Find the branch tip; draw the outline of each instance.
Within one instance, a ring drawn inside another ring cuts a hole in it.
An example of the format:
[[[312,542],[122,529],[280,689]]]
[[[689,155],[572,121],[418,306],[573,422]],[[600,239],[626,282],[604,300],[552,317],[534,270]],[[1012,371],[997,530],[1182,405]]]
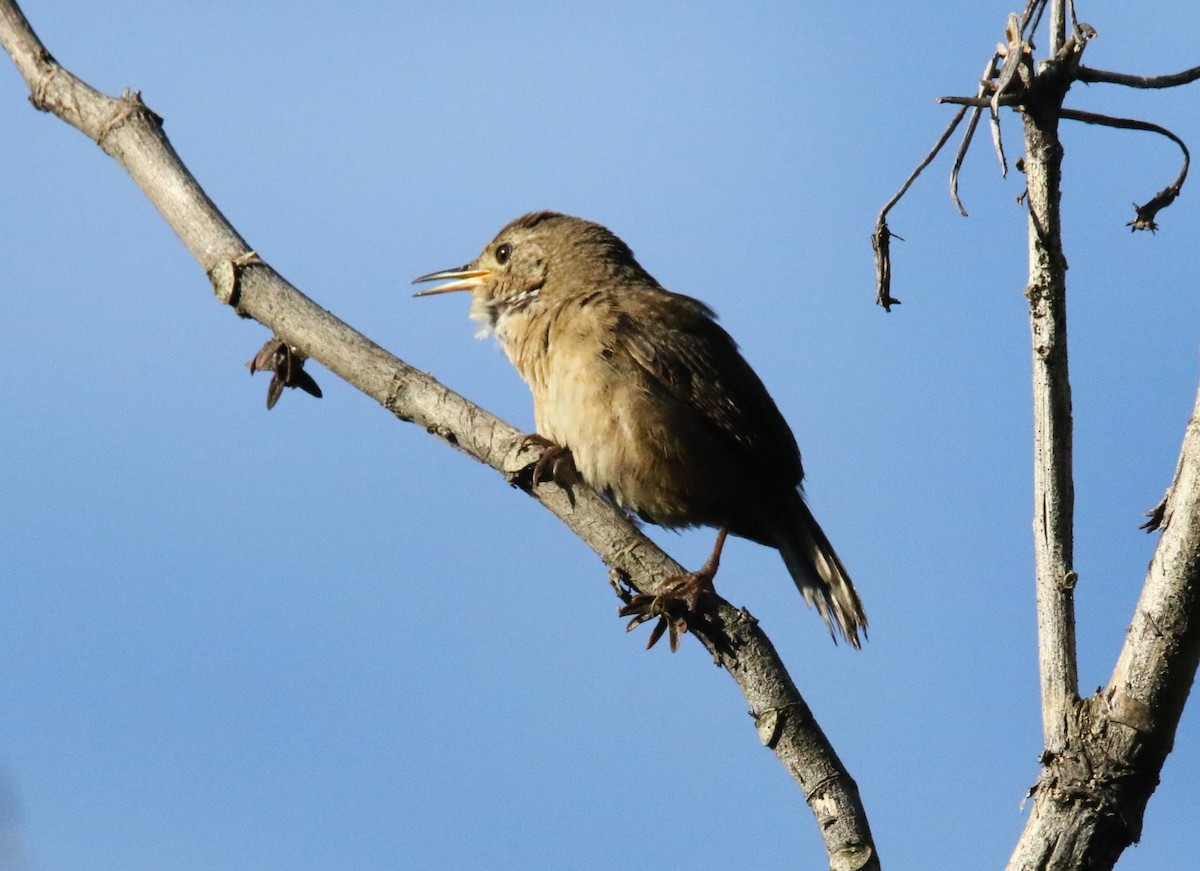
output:
[[[1060,113],[1062,118],[1102,126],[1156,133],[1170,139],[1180,148],[1183,155],[1183,164],[1177,179],[1143,205],[1133,204],[1135,209],[1135,218],[1125,226],[1131,226],[1131,231],[1146,230],[1156,232],[1158,228],[1155,218],[1158,212],[1167,207],[1177,198],[1187,177],[1190,165],[1190,152],[1183,140],[1165,127],[1141,120],[1116,117],[1065,108]]]
[[[890,293],[891,271],[889,240],[893,235],[887,227],[886,218],[892,207],[902,198],[918,176],[932,161],[951,136],[967,112],[964,106],[954,116],[933,147],[921,162],[913,171],[898,191],[882,208],[877,219],[876,229],[872,236],[872,243],[875,254],[877,277],[877,303],[890,313],[890,305],[901,304]]]

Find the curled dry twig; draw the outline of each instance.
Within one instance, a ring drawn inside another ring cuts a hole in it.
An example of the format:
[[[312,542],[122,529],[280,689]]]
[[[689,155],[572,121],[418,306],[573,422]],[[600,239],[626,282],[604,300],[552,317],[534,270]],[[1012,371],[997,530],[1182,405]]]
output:
[[[966,109],[962,108],[956,114],[933,147],[896,193],[884,206],[880,211],[872,238],[877,274],[877,303],[890,313],[890,305],[897,305],[901,302],[890,294],[891,269],[889,240],[892,236],[900,237],[890,231],[886,218],[889,211],[904,195],[924,169],[930,164],[948,140],[966,113]]]
[[[1144,205],[1133,204],[1136,212],[1135,219],[1127,224],[1132,231],[1143,230],[1157,231],[1157,225],[1154,219],[1160,210],[1167,207],[1177,198],[1186,179],[1190,165],[1190,154],[1185,142],[1178,136],[1169,130],[1159,125],[1135,119],[1122,118],[1063,108],[1060,114],[1062,118],[1095,125],[1157,133],[1168,138],[1177,144],[1183,153],[1183,165],[1176,180],[1159,192]]]
[[[1037,78],[1056,71],[1078,81],[1114,83],[1139,88],[1164,88],[1185,84],[1200,79],[1200,66],[1165,76],[1142,77],[1088,68],[1078,63],[1087,42],[1096,36],[1096,29],[1077,20],[1073,3],[1067,4],[1072,30],[1043,70],[1034,72],[1032,34],[1047,7],[1049,0],[1029,0],[1022,16],[1010,14],[1005,25],[1005,42],[1000,44],[986,66],[978,93],[974,97],[943,96],[937,102],[962,106],[938,142],[881,211],[872,237],[877,279],[877,303],[887,311],[900,301],[891,294],[890,231],[885,217],[939,151],[962,118],[966,107],[974,110],[952,166],[950,181],[950,197],[964,218],[968,214],[959,195],[959,174],[976,131],[982,110],[988,109],[993,141],[1004,176],[1008,172],[999,123],[999,107],[1009,106],[1023,113]],[[1161,125],[1059,107],[1059,118],[1110,127],[1154,132],[1172,139],[1184,153],[1183,166],[1176,180],[1142,205],[1135,203],[1135,218],[1127,224],[1133,230],[1157,230],[1156,216],[1179,196],[1190,166],[1190,156],[1184,141]]]

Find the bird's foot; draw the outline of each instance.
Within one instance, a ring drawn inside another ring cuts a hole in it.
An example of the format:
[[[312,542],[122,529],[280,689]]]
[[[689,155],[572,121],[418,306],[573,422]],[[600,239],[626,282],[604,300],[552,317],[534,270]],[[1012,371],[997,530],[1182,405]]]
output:
[[[578,475],[570,449],[562,446],[536,433],[525,435],[521,440],[518,450],[522,451],[535,447],[544,447],[543,452],[533,465],[532,486],[535,487],[544,481],[554,480],[567,490],[578,481]]]
[[[646,648],[650,649],[667,633],[669,638],[669,645],[672,652],[678,649],[681,636],[689,630],[689,621],[700,617],[700,599],[706,593],[715,593],[713,582],[714,571],[709,571],[707,565],[700,570],[676,576],[668,580],[664,590],[656,595],[642,593],[630,597],[627,602],[618,612],[620,617],[632,617],[625,631],[631,631],[642,624],[656,618],[658,622],[652,630]]]

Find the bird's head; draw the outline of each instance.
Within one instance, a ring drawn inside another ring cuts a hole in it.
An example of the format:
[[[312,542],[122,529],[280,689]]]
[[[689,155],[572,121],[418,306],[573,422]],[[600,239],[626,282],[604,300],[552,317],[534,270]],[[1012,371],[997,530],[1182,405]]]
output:
[[[418,297],[464,290],[472,293],[471,317],[482,323],[483,334],[499,328],[505,318],[605,287],[634,283],[657,284],[640,268],[627,245],[601,225],[553,212],[544,211],[527,214],[504,227],[475,260],[459,268],[431,273],[415,279],[413,283],[441,280],[447,282],[414,294]]]

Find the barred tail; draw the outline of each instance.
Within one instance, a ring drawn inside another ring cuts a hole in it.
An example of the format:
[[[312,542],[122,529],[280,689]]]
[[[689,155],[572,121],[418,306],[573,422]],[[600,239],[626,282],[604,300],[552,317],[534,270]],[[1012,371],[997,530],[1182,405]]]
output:
[[[867,618],[860,599],[843,564],[802,498],[797,491],[792,523],[778,535],[777,546],[797,587],[809,605],[816,608],[837,642],[835,627],[853,648],[861,648],[860,633],[865,641],[867,633]]]

